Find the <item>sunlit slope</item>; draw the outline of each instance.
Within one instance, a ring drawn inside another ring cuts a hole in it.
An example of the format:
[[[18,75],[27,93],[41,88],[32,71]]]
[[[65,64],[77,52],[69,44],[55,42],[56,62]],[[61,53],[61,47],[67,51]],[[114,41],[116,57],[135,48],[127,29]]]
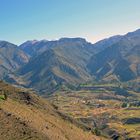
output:
[[[91,132],[86,132],[76,126],[68,121],[62,119],[57,110],[54,109],[46,100],[39,97],[33,94],[28,93],[25,89],[18,89],[9,85],[5,84],[2,81],[0,84],[1,93],[1,97],[3,94],[6,98],[0,100],[0,113],[1,111],[0,118],[0,134],[1,140],[17,140],[21,139],[42,140],[73,140],[79,140],[79,138],[82,140],[93,140],[94,138],[98,140],[100,138],[97,138],[90,133]]]

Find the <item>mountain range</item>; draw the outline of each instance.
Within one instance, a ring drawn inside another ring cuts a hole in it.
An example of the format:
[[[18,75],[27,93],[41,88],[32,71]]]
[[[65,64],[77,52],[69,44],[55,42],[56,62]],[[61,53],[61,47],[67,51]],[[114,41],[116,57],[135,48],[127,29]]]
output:
[[[140,77],[140,29],[125,35],[119,35],[108,38],[100,41],[94,44],[88,42],[82,38],[62,38],[58,40],[53,41],[43,40],[39,41],[35,40],[26,42],[18,46],[5,41],[0,41],[0,77],[6,81],[9,82],[26,87],[33,88],[38,91],[42,92],[49,92],[54,90],[58,88],[62,85],[77,85],[83,83],[91,82],[95,81],[102,82],[112,82],[110,81],[120,82],[139,81]]]

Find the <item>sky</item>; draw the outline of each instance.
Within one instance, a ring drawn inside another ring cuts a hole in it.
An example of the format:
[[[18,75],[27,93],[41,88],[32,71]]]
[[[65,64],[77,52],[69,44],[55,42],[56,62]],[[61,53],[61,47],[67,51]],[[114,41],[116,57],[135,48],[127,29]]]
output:
[[[33,39],[42,40],[42,39],[53,40],[58,39],[62,37],[81,37],[85,38],[89,41],[94,43],[99,40],[112,36],[112,35],[123,34],[140,28],[140,0],[0,0],[0,40],[5,40],[16,44],[20,44],[28,40],[35,40]]]

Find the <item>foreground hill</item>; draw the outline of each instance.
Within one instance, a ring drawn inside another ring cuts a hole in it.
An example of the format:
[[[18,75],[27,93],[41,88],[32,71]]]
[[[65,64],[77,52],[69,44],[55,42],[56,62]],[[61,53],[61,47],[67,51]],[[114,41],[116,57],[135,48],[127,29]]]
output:
[[[91,133],[84,131],[76,126],[75,127],[74,123],[70,123],[68,119],[66,121],[66,118],[62,119],[62,114],[60,113],[52,106],[45,100],[30,92],[24,89],[20,89],[9,85],[2,82],[0,82],[0,135],[0,139],[3,140],[21,140],[25,139],[32,140],[69,140],[79,140],[79,138],[82,140],[93,140],[93,139],[97,140],[100,139],[96,137],[91,134]]]

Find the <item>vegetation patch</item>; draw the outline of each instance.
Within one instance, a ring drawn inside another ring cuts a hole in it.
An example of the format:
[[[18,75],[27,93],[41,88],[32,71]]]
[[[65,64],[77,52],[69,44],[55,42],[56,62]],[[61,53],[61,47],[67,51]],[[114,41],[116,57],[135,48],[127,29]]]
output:
[[[6,95],[0,95],[0,100],[6,100]]]
[[[140,118],[129,118],[124,120],[124,124],[140,124]]]

